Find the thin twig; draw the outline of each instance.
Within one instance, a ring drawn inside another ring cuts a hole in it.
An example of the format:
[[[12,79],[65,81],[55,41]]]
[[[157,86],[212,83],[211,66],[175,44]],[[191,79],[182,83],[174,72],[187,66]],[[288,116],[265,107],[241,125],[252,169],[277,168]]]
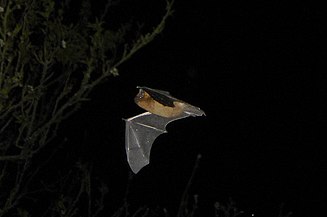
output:
[[[201,154],[198,154],[196,160],[190,177],[182,195],[181,201],[178,212],[177,217],[183,217],[186,207],[187,209],[188,198],[188,194],[193,181],[197,170],[198,169],[200,160],[202,156]]]

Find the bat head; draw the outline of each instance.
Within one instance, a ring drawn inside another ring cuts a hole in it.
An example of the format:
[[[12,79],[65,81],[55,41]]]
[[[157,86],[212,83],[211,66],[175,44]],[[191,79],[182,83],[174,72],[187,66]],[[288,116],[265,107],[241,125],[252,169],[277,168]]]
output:
[[[135,96],[134,101],[137,105],[139,105],[145,103],[149,103],[153,100],[149,94],[142,89],[139,89],[139,91],[137,95]]]

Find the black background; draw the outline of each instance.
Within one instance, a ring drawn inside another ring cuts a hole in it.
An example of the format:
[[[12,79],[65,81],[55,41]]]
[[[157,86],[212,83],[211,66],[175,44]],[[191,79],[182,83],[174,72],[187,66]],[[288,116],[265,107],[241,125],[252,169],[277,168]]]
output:
[[[207,117],[189,118],[171,123],[167,128],[169,133],[159,137],[153,145],[150,164],[132,178],[129,200],[132,207],[142,205],[166,207],[175,212],[197,156],[200,152],[202,158],[190,194],[199,194],[200,213],[213,217],[213,205],[215,201],[227,201],[230,196],[242,210],[260,216],[277,216],[280,204],[285,202],[285,210],[294,212],[294,216],[310,216],[321,211],[326,197],[326,145],[323,141],[326,131],[326,64],[326,25],[324,21],[325,11],[317,5],[298,2],[274,1],[184,1],[176,0],[174,14],[169,20],[163,33],[153,42],[119,68],[120,77],[111,78],[92,93],[91,100],[78,113],[65,123],[68,134],[67,154],[82,157],[93,163],[94,175],[104,180],[109,186],[108,210],[113,210],[121,205],[130,172],[124,148],[124,119],[144,112],[134,104],[133,99],[137,92],[136,85],[145,86],[168,91],[174,96],[201,108],[206,112]],[[123,1],[119,12],[126,16],[131,12],[152,24],[157,24],[164,11],[165,2],[142,1],[135,7],[128,1]]]

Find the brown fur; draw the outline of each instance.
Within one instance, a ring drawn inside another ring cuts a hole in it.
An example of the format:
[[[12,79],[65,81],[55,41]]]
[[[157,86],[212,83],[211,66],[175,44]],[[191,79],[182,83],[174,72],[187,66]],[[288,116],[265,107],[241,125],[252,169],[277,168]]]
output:
[[[144,91],[141,91],[135,98],[135,103],[142,108],[149,112],[160,116],[169,118],[171,117],[175,117],[179,115],[184,111],[185,103],[177,101],[174,102],[174,107],[165,106],[158,102],[153,99],[149,94]]]

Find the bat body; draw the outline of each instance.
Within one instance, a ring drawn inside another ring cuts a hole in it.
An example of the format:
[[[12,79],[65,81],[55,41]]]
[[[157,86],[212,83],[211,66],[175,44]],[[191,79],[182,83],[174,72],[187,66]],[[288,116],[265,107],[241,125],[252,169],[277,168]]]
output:
[[[136,87],[139,88],[139,92],[134,99],[135,103],[142,108],[148,112],[146,112],[125,120],[126,121],[125,142],[127,156],[127,160],[133,172],[136,173],[149,163],[151,147],[155,139],[160,135],[167,132],[166,127],[167,124],[173,121],[191,116],[201,116],[206,114],[201,109],[173,97],[168,92],[144,87]]]

